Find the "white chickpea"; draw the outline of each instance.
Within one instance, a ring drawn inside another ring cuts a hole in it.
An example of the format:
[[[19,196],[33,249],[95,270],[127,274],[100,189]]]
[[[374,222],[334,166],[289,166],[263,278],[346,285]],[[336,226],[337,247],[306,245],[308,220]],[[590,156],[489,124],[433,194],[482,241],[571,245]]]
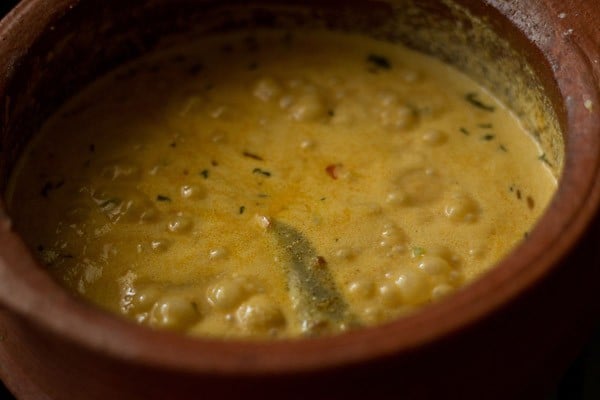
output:
[[[395,279],[395,283],[401,291],[404,302],[411,305],[419,305],[429,300],[431,287],[428,277],[423,273],[419,271],[405,270],[399,273]]]
[[[449,294],[454,291],[454,289],[451,285],[442,283],[438,285],[433,288],[431,296],[433,300],[438,300],[443,297],[447,296]]]
[[[402,305],[403,301],[403,294],[401,289],[397,285],[392,282],[383,282],[378,288],[378,296],[381,301],[387,306],[392,307],[396,307]]]
[[[447,135],[443,132],[438,130],[431,129],[433,130],[428,130],[423,133],[421,137],[422,141],[427,144],[433,146],[441,145],[441,144],[445,143],[447,139]]]
[[[386,313],[380,307],[374,306],[368,306],[358,312],[360,316],[361,320],[368,324],[372,325],[380,322],[386,320]]]
[[[297,121],[313,121],[324,117],[326,113],[326,107],[320,96],[315,93],[307,93],[298,98],[290,108],[290,114],[293,119]]]
[[[267,297],[263,295],[258,295],[251,298],[239,306],[236,312],[236,317],[239,324],[244,330],[253,331],[266,332],[284,327],[286,323],[285,317],[279,308]]]
[[[153,284],[149,284],[141,287],[135,291],[135,294],[133,295],[132,302],[133,311],[137,312],[149,310],[154,304],[164,293],[164,289],[157,285]]]
[[[356,251],[349,247],[343,247],[336,250],[335,253],[336,258],[340,259],[341,260],[350,260],[356,257],[357,253]]]
[[[436,172],[429,168],[417,168],[413,169],[409,169],[401,173],[395,181],[397,186],[396,189],[402,191],[406,196],[406,203],[411,206],[416,206],[432,202],[440,198],[443,192],[444,184],[442,180]]]
[[[431,275],[446,275],[450,272],[451,268],[448,262],[444,258],[429,255],[425,255],[419,259],[418,266],[419,269]]]
[[[150,314],[149,322],[151,326],[180,330],[185,329],[199,320],[201,316],[197,305],[193,300],[179,294],[170,294],[159,299],[154,305]]]
[[[280,85],[273,79],[268,77],[266,77],[257,81],[254,86],[253,91],[254,96],[264,102],[268,102],[276,97],[281,93],[282,89]]]
[[[222,310],[230,310],[237,306],[245,300],[255,292],[255,289],[251,283],[246,279],[241,277],[230,279],[225,279],[209,287],[207,291],[207,299],[210,304],[217,309]]]
[[[407,194],[399,190],[394,190],[396,191],[389,192],[386,196],[386,203],[392,206],[405,206],[409,204],[409,198]]]
[[[480,211],[478,203],[467,195],[455,194],[446,203],[444,209],[445,215],[450,219],[457,222],[473,222],[477,220]]]
[[[361,279],[353,280],[348,286],[347,288],[349,295],[357,299],[367,299],[372,298],[375,293],[375,286],[373,282],[369,280]]]
[[[408,130],[412,128],[415,124],[417,120],[415,112],[411,108],[404,106],[394,106],[394,107],[383,109],[380,113],[380,120],[383,126],[387,128],[391,128],[401,130]]]
[[[404,232],[394,224],[386,224],[380,234],[381,238],[379,243],[381,247],[389,248],[400,245],[404,245],[406,242],[406,236]]]

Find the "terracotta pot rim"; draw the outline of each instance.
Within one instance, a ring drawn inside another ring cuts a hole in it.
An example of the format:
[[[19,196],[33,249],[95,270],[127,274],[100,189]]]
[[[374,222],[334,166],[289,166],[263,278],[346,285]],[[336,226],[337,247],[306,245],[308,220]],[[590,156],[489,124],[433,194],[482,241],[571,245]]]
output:
[[[10,230],[9,220],[0,206],[0,243],[7,244],[0,249],[0,299],[8,308],[32,323],[36,324],[79,345],[119,359],[180,371],[253,375],[267,373],[289,373],[330,368],[413,351],[436,340],[456,333],[513,301],[552,271],[569,248],[573,247],[596,217],[600,208],[600,115],[598,111],[590,111],[579,97],[581,92],[600,111],[600,95],[592,66],[566,37],[560,44],[562,51],[570,54],[571,64],[582,66],[587,73],[571,76],[564,69],[557,71],[554,77],[564,103],[565,123],[563,129],[567,134],[565,165],[559,191],[526,242],[538,245],[520,245],[496,267],[475,282],[443,301],[429,306],[414,315],[377,327],[357,330],[335,337],[267,342],[197,339],[140,327],[87,305],[73,298],[54,282],[33,259],[18,236]],[[23,0],[0,25],[0,53],[15,24],[24,23],[44,0]],[[61,0],[58,7],[63,11],[80,1]],[[581,157],[592,160],[592,169],[578,162]],[[582,194],[577,200],[568,195],[571,191]],[[548,49],[537,43],[546,56]],[[561,216],[552,219],[549,214]],[[511,21],[520,28],[518,21]]]

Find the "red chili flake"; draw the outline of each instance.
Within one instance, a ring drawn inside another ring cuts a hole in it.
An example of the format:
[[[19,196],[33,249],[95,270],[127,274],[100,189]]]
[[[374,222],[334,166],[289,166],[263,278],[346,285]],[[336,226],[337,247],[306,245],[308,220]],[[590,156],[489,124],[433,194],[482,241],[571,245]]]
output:
[[[342,164],[329,164],[325,169],[325,170],[330,177],[334,179],[338,179],[339,177],[340,168],[342,168]]]
[[[313,267],[318,268],[323,268],[327,266],[327,262],[325,258],[321,256],[317,256],[314,260],[313,263]]]

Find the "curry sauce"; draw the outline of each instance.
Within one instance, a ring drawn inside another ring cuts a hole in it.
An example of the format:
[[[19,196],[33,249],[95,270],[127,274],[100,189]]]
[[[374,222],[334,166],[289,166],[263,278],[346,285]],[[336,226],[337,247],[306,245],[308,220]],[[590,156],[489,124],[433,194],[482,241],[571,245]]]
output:
[[[94,304],[145,325],[198,335],[231,338],[277,338],[338,333],[352,328],[386,322],[446,296],[485,273],[527,235],[557,187],[544,154],[510,111],[476,83],[440,61],[394,44],[342,33],[263,32],[239,35],[224,35],[144,58],[123,66],[92,84],[60,109],[46,124],[25,153],[13,175],[7,202],[16,227],[51,274],[70,291]]]

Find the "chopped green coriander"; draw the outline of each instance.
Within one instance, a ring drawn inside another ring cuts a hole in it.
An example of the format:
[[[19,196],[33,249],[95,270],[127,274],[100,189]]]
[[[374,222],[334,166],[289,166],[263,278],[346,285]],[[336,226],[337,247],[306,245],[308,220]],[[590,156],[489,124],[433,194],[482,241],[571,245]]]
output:
[[[386,57],[379,55],[373,54],[369,54],[367,58],[367,61],[377,68],[390,70],[392,66],[390,62]]]
[[[554,166],[549,162],[545,153],[543,153],[537,158],[541,161],[550,167]]]
[[[271,176],[271,172],[264,170],[263,170],[260,168],[254,168],[253,171],[254,174],[259,174],[264,176],[269,177]]]
[[[478,95],[477,93],[469,93],[465,95],[465,100],[469,102],[472,105],[476,107],[485,111],[491,112],[495,112],[495,107],[491,105],[486,104],[479,100]]]
[[[246,151],[242,152],[243,156],[249,158],[260,161],[265,161],[263,160],[265,159],[260,156],[250,152]]]

